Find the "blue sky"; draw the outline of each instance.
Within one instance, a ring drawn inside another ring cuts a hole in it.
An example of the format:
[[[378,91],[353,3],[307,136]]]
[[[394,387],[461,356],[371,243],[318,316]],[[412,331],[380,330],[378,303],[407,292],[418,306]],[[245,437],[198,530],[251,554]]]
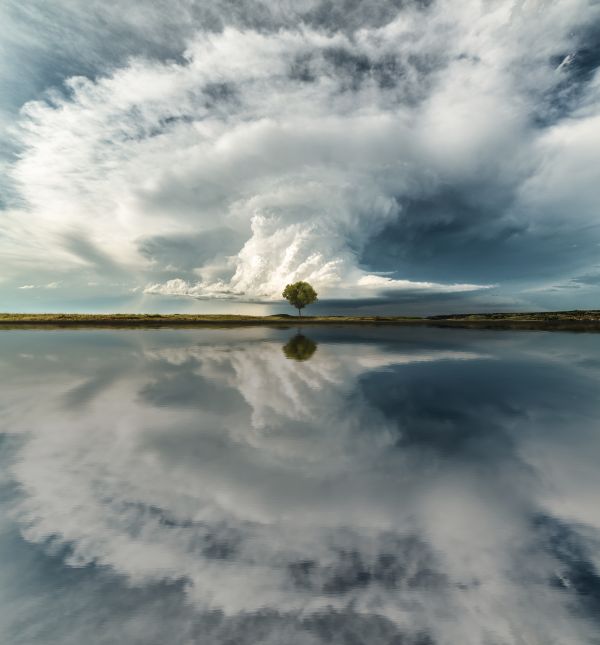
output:
[[[314,284],[321,296],[320,310],[430,313],[475,310],[595,308],[600,301],[600,72],[600,5],[592,0],[366,2],[307,0],[273,2],[176,0],[135,2],[58,0],[5,1],[0,9],[0,298],[6,311],[280,311],[280,293],[285,283],[303,278]]]

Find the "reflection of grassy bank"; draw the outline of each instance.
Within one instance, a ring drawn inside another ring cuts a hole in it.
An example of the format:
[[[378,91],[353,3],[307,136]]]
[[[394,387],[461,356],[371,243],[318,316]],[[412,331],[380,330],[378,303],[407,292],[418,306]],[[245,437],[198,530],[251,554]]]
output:
[[[349,324],[378,325],[421,325],[484,328],[536,329],[555,330],[600,330],[600,310],[576,310],[578,311],[555,312],[469,314],[423,317],[391,316],[306,316],[300,317],[284,314],[268,316],[227,315],[213,314],[4,314],[0,314],[0,326],[36,327],[93,326],[126,327],[183,326],[276,325],[292,325]]]

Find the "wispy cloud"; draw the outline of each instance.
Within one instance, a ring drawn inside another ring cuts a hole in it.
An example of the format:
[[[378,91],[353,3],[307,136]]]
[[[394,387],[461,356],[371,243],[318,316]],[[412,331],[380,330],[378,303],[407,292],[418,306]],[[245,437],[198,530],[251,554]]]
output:
[[[55,289],[60,286],[60,282],[50,282],[50,283],[39,285],[30,284],[19,286],[18,289],[26,290],[33,289]]]

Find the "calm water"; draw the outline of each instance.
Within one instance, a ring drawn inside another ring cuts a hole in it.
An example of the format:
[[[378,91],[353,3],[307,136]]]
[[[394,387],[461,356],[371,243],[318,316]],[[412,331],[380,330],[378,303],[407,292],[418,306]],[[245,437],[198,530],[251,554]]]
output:
[[[557,333],[391,328],[293,330],[256,328],[227,330],[9,330],[0,332],[0,494],[0,644],[5,645],[255,645],[505,645],[600,644],[600,335]]]

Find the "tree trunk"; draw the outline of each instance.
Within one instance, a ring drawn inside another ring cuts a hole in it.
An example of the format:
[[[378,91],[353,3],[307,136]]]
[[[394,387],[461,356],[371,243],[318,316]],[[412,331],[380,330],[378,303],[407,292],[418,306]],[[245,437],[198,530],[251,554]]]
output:
[[[301,318],[301,310],[302,309],[298,308],[299,315]]]

